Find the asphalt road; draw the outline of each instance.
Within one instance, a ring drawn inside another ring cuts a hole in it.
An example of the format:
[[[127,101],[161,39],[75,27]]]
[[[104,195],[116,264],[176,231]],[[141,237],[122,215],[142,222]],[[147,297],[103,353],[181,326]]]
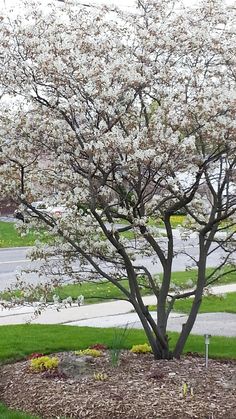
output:
[[[30,248],[9,248],[0,250],[0,290],[4,289],[15,282],[16,273],[23,269],[39,267],[40,265],[40,261],[31,263],[27,256],[27,253]],[[192,235],[191,238],[185,241],[182,241],[177,230],[175,236],[175,250],[179,250],[184,249],[194,257],[198,256],[197,240],[196,236]],[[137,256],[136,263],[141,264],[146,266],[152,274],[158,273],[162,272],[161,264],[155,257]],[[184,271],[186,267],[191,264],[191,259],[187,256],[183,254],[180,254],[175,257],[173,264],[173,271]],[[215,266],[218,262],[221,255],[222,257],[222,251],[215,251],[208,259],[207,267]],[[34,273],[25,275],[25,279],[30,282],[35,283],[39,281],[38,275]],[[164,243],[166,239],[162,238],[163,242]],[[41,282],[44,279],[40,278]],[[109,269],[107,266],[105,269]]]

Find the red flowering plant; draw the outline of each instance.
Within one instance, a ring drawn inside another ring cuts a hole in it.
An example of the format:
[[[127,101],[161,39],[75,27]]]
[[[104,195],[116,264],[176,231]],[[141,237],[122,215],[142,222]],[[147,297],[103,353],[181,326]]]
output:
[[[38,352],[30,354],[27,358],[30,359],[34,359],[39,358],[44,356],[44,354],[40,353],[36,353]]]
[[[107,346],[103,344],[97,343],[95,344],[94,344],[90,346],[89,345],[89,349],[93,349],[103,351],[107,349]]]

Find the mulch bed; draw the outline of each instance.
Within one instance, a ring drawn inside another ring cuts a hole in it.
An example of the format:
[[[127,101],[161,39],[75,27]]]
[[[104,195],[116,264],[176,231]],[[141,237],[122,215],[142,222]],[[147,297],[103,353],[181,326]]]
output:
[[[22,410],[29,413],[38,415],[42,418],[57,418],[62,416],[67,418],[114,419],[120,418],[129,419],[151,419],[162,418],[179,419],[194,418],[201,419],[236,418],[236,363],[210,360],[208,370],[204,367],[204,359],[191,356],[184,357],[180,360],[164,361],[155,361],[151,354],[137,355],[124,351],[121,355],[119,366],[112,368],[108,353],[105,353],[103,357],[89,360],[89,367],[85,373],[76,378],[71,378],[60,372],[48,373],[33,373],[29,371],[27,361],[2,366],[0,370],[0,399],[11,408]],[[107,374],[105,381],[98,381],[97,373]],[[72,354],[61,353],[57,355],[60,359],[64,359]]]

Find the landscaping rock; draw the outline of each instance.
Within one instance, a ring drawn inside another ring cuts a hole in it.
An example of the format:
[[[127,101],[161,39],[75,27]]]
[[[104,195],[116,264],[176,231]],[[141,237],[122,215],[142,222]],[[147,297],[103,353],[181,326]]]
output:
[[[89,356],[77,356],[73,354],[65,354],[60,361],[58,368],[58,371],[63,374],[69,378],[73,378],[74,379],[79,380],[82,376],[91,374],[91,364],[93,361],[93,357]]]

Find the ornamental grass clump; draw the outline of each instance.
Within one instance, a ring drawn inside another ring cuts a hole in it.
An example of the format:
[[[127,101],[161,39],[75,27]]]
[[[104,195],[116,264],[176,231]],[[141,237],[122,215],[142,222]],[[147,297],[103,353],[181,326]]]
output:
[[[133,353],[139,354],[152,353],[152,351],[151,346],[146,343],[145,344],[133,345],[130,351]]]
[[[90,356],[94,357],[94,358],[103,356],[103,354],[101,350],[94,349],[88,348],[87,349],[76,351],[75,350],[75,355],[84,356]]]
[[[56,357],[43,356],[41,357],[34,358],[30,360],[30,367],[31,371],[36,372],[40,372],[55,369],[57,368],[59,363],[59,359]]]
[[[116,367],[119,365],[120,357],[123,347],[124,349],[126,338],[127,340],[128,328],[128,322],[125,327],[126,328],[116,328],[113,337],[111,348],[109,352],[110,356],[110,360],[112,367]]]

